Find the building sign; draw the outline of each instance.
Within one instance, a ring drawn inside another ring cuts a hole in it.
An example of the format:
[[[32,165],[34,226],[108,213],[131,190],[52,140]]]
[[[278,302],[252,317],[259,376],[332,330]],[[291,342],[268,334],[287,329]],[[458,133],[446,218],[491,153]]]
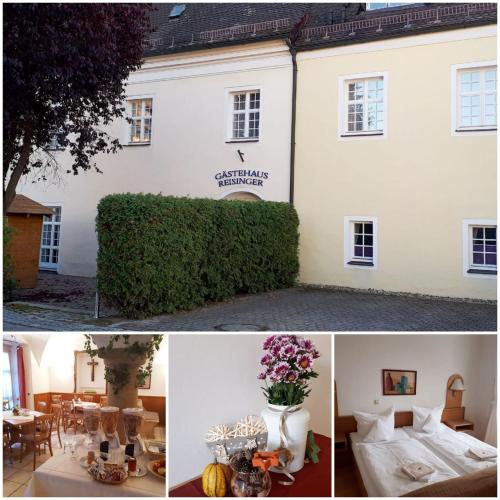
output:
[[[269,174],[266,172],[256,170],[242,169],[237,170],[225,170],[215,174],[215,179],[218,183],[218,187],[222,187],[239,185],[254,186],[263,186],[263,182],[268,179]]]

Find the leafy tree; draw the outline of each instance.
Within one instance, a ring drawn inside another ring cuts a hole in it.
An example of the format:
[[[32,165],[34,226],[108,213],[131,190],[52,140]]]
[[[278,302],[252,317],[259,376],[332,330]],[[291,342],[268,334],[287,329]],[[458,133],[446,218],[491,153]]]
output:
[[[4,215],[15,195],[16,187],[22,175],[33,172],[36,180],[45,179],[48,171],[58,165],[48,146],[56,133],[59,145],[70,152],[73,162],[69,172],[77,175],[80,170],[98,169],[92,158],[99,152],[114,153],[121,147],[117,139],[110,136],[101,128],[124,114],[125,82],[130,72],[139,68],[142,61],[145,37],[149,30],[149,15],[152,5],[115,3],[99,4],[83,4],[12,3],[3,5],[4,33],[4,104],[3,108],[4,182]]]

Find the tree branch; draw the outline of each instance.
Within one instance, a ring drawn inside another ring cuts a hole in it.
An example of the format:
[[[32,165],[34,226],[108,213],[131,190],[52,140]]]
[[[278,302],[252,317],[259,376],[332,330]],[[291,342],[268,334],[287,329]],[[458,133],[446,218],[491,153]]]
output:
[[[7,211],[15,197],[16,193],[16,189],[20,179],[28,164],[30,157],[32,144],[33,128],[30,120],[26,125],[23,139],[23,143],[18,161],[13,169],[7,185],[6,187],[4,180],[3,203],[3,215],[7,216]]]

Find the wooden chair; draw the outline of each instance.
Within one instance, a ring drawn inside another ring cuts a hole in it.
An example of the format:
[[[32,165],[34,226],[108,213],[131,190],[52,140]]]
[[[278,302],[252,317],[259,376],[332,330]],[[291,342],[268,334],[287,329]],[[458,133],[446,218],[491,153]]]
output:
[[[21,435],[21,443],[27,447],[29,445],[33,447],[33,471],[36,467],[36,452],[38,448],[39,454],[41,445],[48,444],[51,456],[53,455],[51,444],[52,429],[54,418],[54,414],[47,414],[38,417],[34,417],[34,424],[35,432]],[[22,462],[23,456],[23,447],[22,445],[21,450],[20,462]]]
[[[72,401],[62,401],[62,420],[64,432],[70,427],[74,427],[76,432],[79,425],[83,425],[83,417],[77,414]]]
[[[60,403],[53,403],[52,406],[52,412],[54,415],[54,423],[56,427],[57,431],[58,439],[61,447],[62,449],[62,444],[60,436],[60,427],[62,419],[62,404]]]
[[[8,442],[7,451],[9,459],[9,463],[12,463],[12,446],[16,444],[20,444],[22,448],[21,436],[22,436],[22,426],[15,426],[10,424],[4,423],[4,439],[7,438],[7,444]],[[33,428],[32,426],[28,426],[29,430]]]
[[[101,407],[108,406],[108,397],[106,396],[100,396],[100,405]]]
[[[3,425],[3,449],[4,455],[6,452],[9,459],[9,463],[12,463],[11,455],[10,440],[10,436],[9,429],[10,425],[4,422]]]
[[[83,401],[86,402],[93,402],[94,400],[94,399],[93,395],[83,395]]]
[[[37,404],[37,411],[44,413],[47,413],[47,403],[43,401],[39,401]]]

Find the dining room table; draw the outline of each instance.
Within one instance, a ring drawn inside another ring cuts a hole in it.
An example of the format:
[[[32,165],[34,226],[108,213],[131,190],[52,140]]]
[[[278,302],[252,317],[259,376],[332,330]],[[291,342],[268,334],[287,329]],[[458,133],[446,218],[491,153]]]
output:
[[[17,415],[14,415],[12,410],[3,411],[2,413],[3,423],[9,426],[23,429],[24,427],[23,433],[33,432],[26,428],[26,426],[33,425],[35,416],[40,416],[45,414],[34,410],[24,409]],[[32,450],[31,444],[26,443],[26,451],[28,452]],[[12,463],[13,459],[11,454],[9,452],[9,463]]]
[[[100,406],[98,403],[92,402],[81,401],[73,400],[73,405],[76,411],[82,411],[85,409],[92,408],[90,409],[96,408],[100,408]]]
[[[142,477],[128,477],[122,484],[107,484],[93,479],[88,472],[87,467],[80,465],[80,458],[87,455],[84,447],[77,449],[76,457],[72,458],[71,454],[58,453],[47,460],[35,470],[23,496],[62,497],[153,497],[166,497],[166,481],[152,474],[147,468],[147,462],[154,459],[147,454],[143,454],[137,458],[138,465],[148,472]]]
[[[331,438],[318,434],[314,434],[315,440],[320,449],[318,463],[309,462],[305,463],[303,468],[294,474],[295,480],[294,484],[288,486],[278,483],[282,479],[287,480],[287,478],[281,474],[271,472],[271,490],[268,496],[273,497],[331,497],[332,493],[331,456]],[[201,477],[198,477],[169,490],[169,497],[197,497],[204,496]]]
[[[3,419],[3,422],[13,426],[21,426],[35,422],[34,421],[34,417],[44,415],[44,413],[33,410],[25,409],[18,415],[14,415],[12,410],[3,411],[2,415]]]

